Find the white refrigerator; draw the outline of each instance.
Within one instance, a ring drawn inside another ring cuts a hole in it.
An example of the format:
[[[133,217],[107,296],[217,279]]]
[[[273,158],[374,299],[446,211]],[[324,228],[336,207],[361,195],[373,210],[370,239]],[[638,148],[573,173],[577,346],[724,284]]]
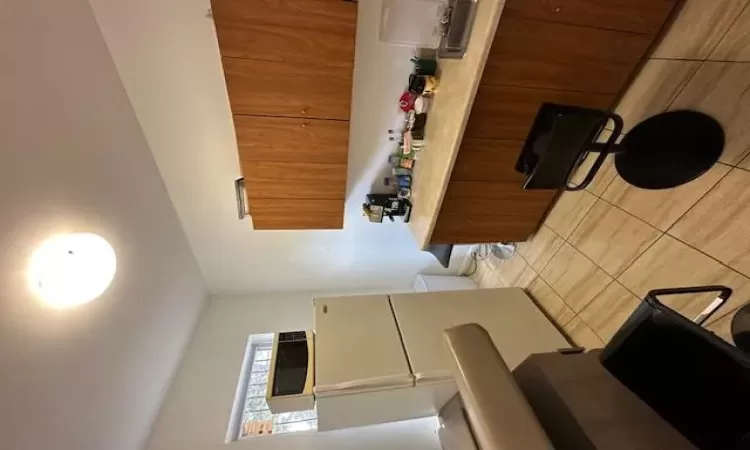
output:
[[[536,306],[522,289],[510,288],[315,299],[316,367],[315,393],[319,431],[323,431],[404,420],[435,415],[458,391],[450,373],[451,357],[443,338],[443,331],[453,326],[468,323],[478,323],[486,329],[509,367],[513,369],[531,354],[549,352],[570,346],[564,337]]]
[[[323,431],[382,423],[413,418],[399,412],[399,393],[414,386],[414,378],[409,368],[387,295],[315,299],[315,319],[316,347],[315,370],[316,377],[314,391],[318,416],[318,430]]]

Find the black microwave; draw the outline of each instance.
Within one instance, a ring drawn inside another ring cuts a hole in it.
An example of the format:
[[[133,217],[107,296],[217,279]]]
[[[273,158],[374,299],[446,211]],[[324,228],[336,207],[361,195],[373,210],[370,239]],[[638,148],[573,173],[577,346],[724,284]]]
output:
[[[266,392],[266,399],[272,413],[276,413],[310,410],[314,407],[313,389],[314,385],[314,333],[310,331],[295,331],[289,332],[275,333],[268,381]]]

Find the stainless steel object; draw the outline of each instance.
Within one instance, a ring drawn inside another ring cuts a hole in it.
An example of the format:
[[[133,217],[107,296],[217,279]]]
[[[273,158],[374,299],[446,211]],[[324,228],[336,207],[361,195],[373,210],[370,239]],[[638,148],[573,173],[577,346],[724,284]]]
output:
[[[244,178],[238,178],[235,182],[236,199],[237,203],[238,217],[241,220],[245,218],[249,213],[246,203],[246,194],[245,189]]]
[[[464,57],[471,33],[476,13],[477,0],[450,0],[440,21],[442,36],[437,52],[437,57],[442,58],[459,59]]]

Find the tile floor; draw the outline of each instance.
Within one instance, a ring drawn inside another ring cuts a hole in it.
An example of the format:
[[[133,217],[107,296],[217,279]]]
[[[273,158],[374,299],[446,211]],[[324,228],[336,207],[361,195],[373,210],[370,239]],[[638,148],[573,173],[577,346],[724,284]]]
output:
[[[684,7],[635,78],[614,111],[623,116],[625,134],[643,119],[667,110],[696,109],[714,116],[723,125],[727,141],[720,162],[698,179],[674,189],[656,191],[634,188],[618,176],[611,156],[585,191],[563,193],[539,230],[529,241],[519,244],[516,256],[503,262],[492,257],[479,263],[473,277],[481,287],[517,286],[525,288],[538,304],[579,346],[599,347],[608,341],[649,290],[657,288],[713,284],[724,284],[735,289],[729,303],[710,319],[707,327],[731,343],[729,328],[732,312],[750,300],[750,0],[686,0]],[[663,298],[663,302],[691,318],[698,314],[714,297],[704,296]],[[588,158],[572,181],[580,182],[594,158]]]
[[[709,284],[724,284],[735,290],[727,305],[710,319],[707,327],[731,343],[729,332],[731,313],[750,300],[750,170],[719,164],[712,172],[686,185],[666,192],[641,190],[625,184],[616,174],[599,196],[589,191],[564,193],[535,235],[527,242],[519,243],[516,255],[508,260],[500,260],[492,256],[480,262],[472,277],[481,288],[502,287],[524,287],[547,315],[579,345],[590,348],[601,347],[609,340],[649,290],[657,288]],[[665,297],[663,302],[692,319],[714,298],[710,295]]]

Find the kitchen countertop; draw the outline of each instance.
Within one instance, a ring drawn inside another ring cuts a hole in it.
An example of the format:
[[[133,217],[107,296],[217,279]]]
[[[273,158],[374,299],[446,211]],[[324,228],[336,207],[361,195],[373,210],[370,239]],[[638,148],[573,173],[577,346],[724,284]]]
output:
[[[488,55],[493,42],[500,17],[506,0],[478,0],[476,16],[467,50],[464,59],[445,59],[439,61],[440,85],[431,102],[425,133],[427,147],[415,165],[411,190],[413,208],[408,226],[421,249],[425,249],[428,245],[437,220],[450,177],[459,149]]]

